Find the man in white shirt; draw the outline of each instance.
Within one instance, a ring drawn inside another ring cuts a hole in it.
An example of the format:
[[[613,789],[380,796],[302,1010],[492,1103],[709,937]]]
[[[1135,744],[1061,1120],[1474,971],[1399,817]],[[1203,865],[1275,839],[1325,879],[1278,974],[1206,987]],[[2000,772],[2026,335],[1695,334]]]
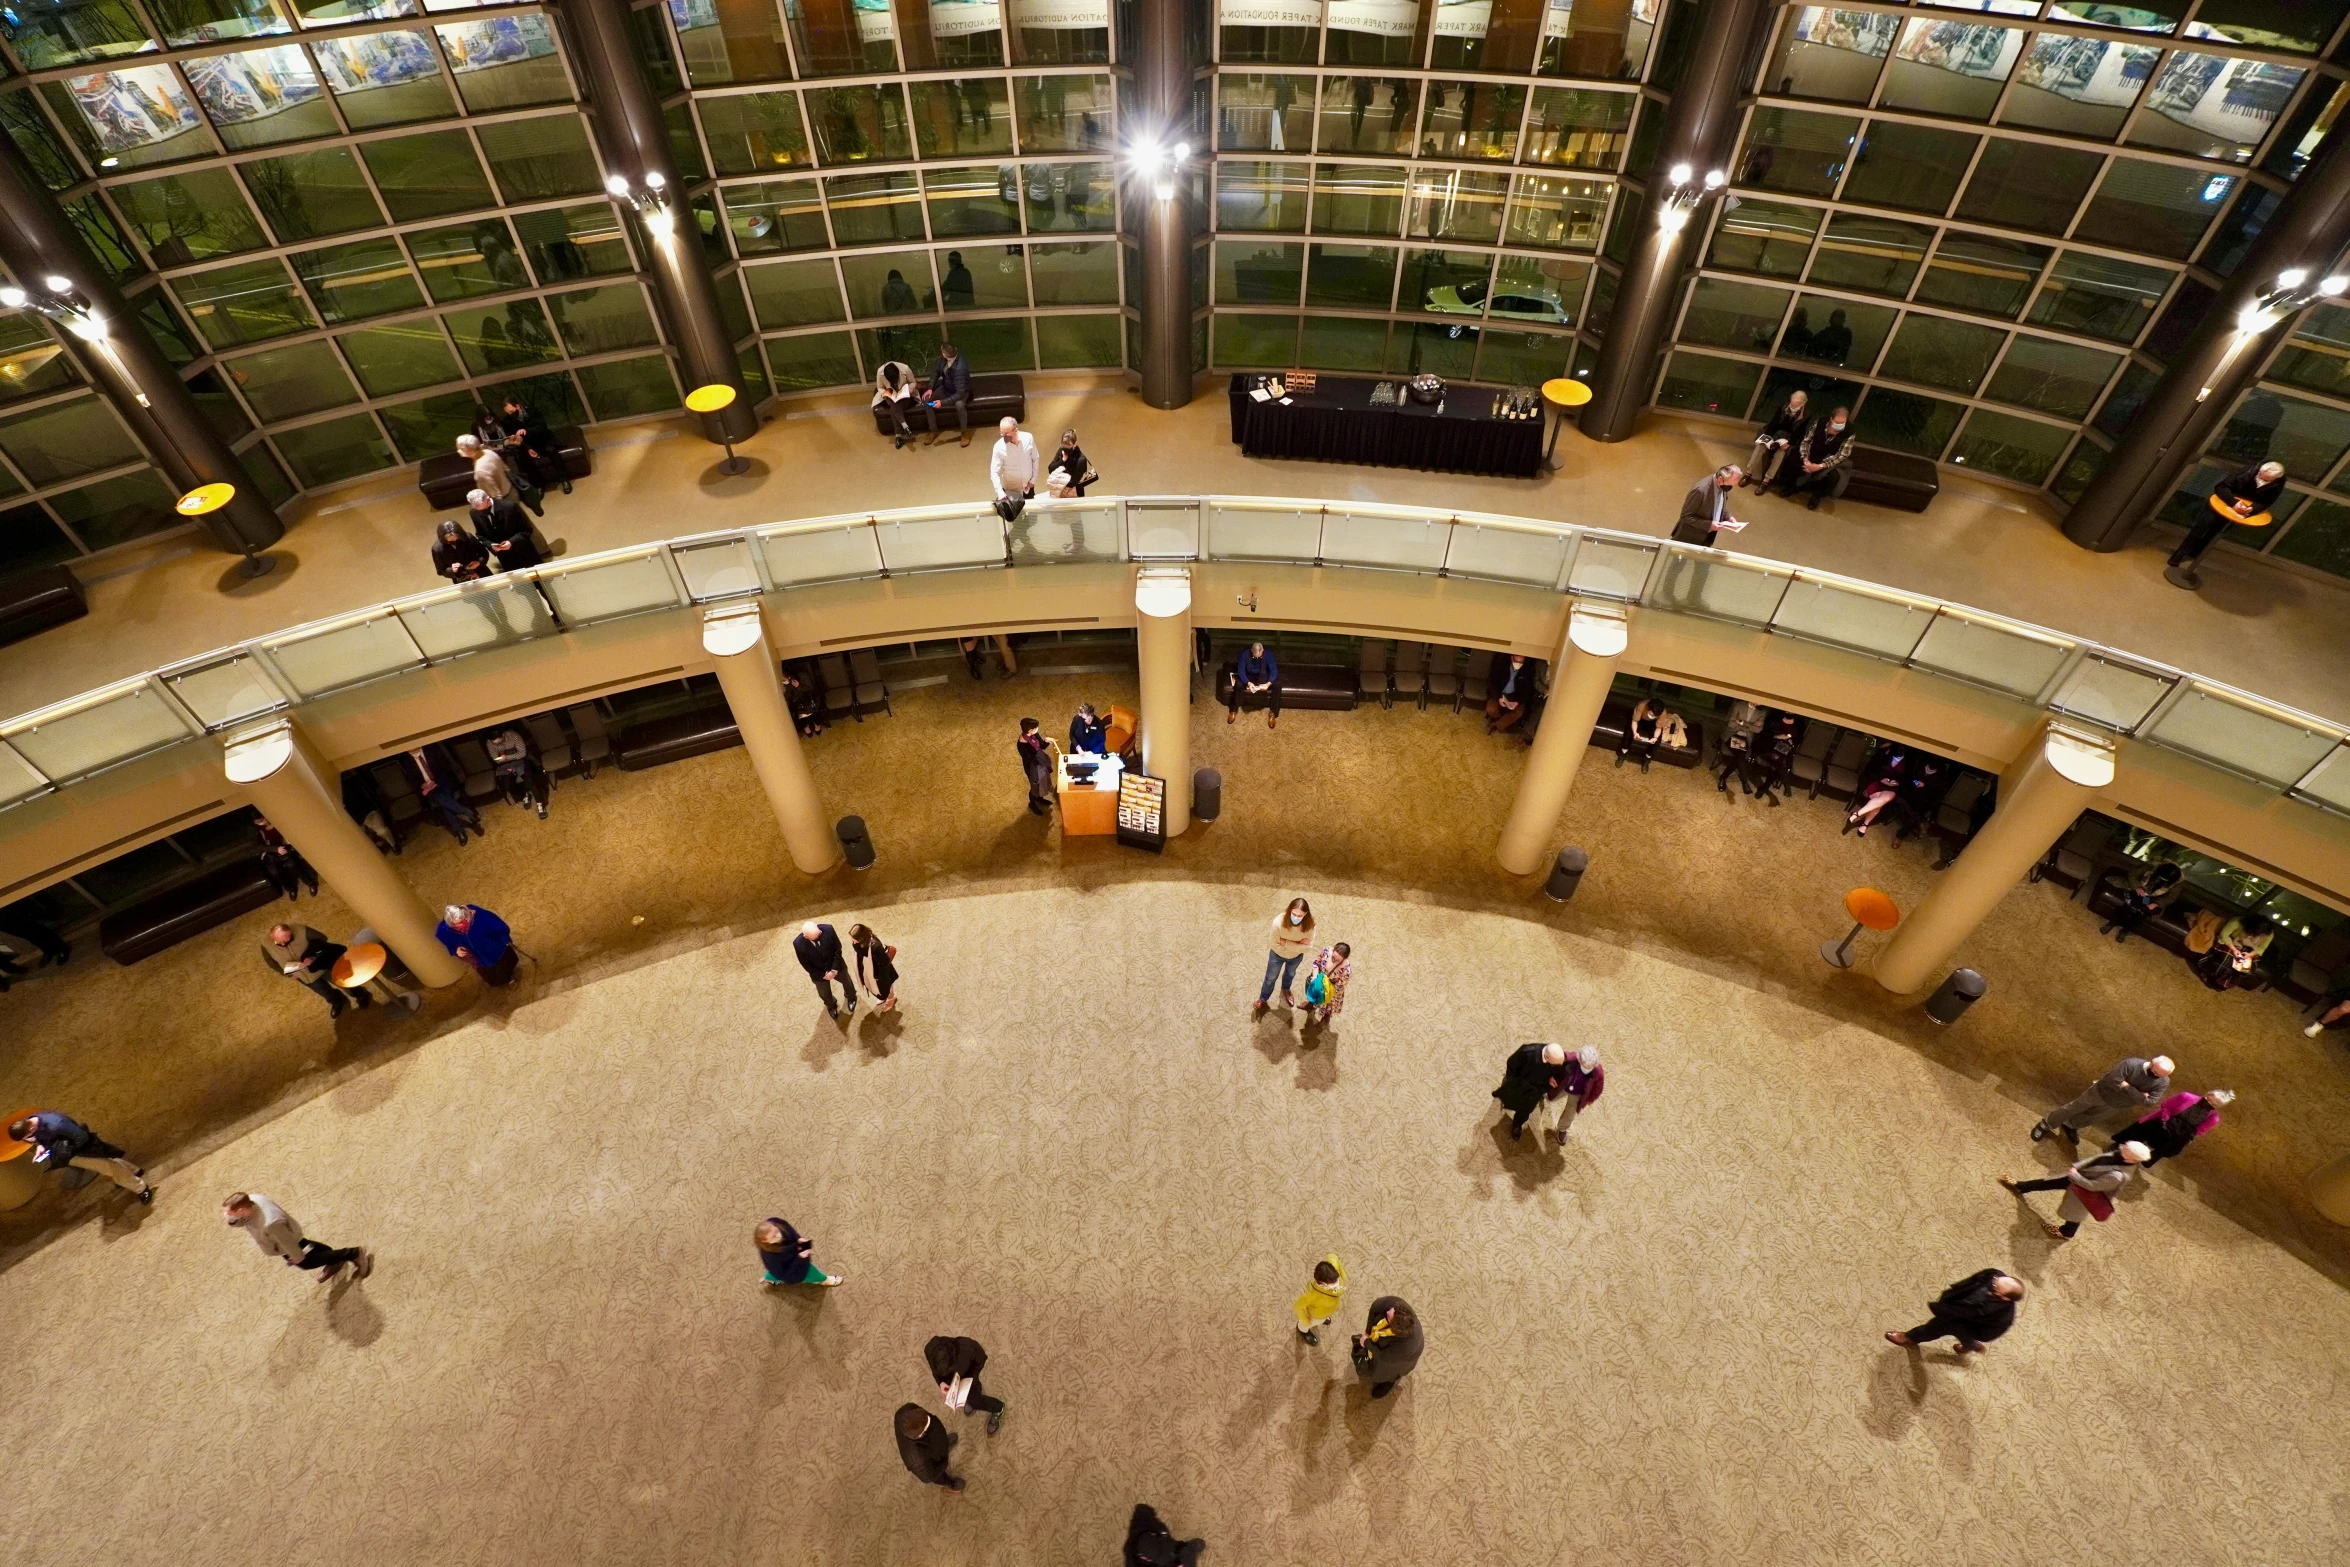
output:
[[[1006,416],[999,423],[999,440],[991,451],[991,477],[997,509],[1007,513],[1007,503],[1015,498],[1024,501],[1033,497],[1042,469],[1034,438],[1021,430],[1016,419]]]
[[[358,1247],[335,1249],[303,1236],[300,1224],[267,1195],[232,1192],[223,1204],[225,1222],[248,1233],[266,1255],[280,1258],[290,1266],[320,1271],[322,1278],[331,1282],[345,1265],[352,1266],[355,1279],[364,1279],[371,1273],[374,1261],[372,1251]]]
[[[472,463],[476,487],[498,501],[518,501],[534,514],[544,516],[536,494],[518,487],[504,459],[497,453],[487,450],[476,436],[468,434],[457,437],[455,444],[457,452]]]

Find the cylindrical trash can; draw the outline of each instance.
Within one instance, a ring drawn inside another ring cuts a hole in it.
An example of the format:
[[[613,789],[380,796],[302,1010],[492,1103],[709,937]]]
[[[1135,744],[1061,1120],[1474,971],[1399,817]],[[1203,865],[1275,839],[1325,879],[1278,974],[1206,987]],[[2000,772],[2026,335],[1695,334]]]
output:
[[[1589,858],[1585,851],[1571,845],[1560,849],[1545,887],[1545,892],[1554,901],[1567,901],[1573,897],[1588,866]]]
[[[836,834],[841,844],[846,862],[854,869],[867,869],[875,863],[876,852],[863,819],[854,815],[841,818],[836,827]]]
[[[1946,1025],[1957,1021],[1973,1003],[1982,997],[1986,989],[1984,978],[1975,970],[1961,967],[1950,974],[1925,1005],[1925,1013],[1934,1022]]]
[[[1194,771],[1193,782],[1192,817],[1194,821],[1213,822],[1220,814],[1222,780],[1220,771],[1212,768],[1201,768]]]

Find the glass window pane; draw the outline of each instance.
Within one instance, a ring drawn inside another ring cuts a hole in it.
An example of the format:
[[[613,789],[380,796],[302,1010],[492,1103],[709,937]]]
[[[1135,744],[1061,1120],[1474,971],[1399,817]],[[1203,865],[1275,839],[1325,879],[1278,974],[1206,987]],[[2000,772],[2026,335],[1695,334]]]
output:
[[[1057,74],[1017,78],[1015,84],[1021,150],[1029,153],[1064,151],[1096,153],[1109,151],[1116,137],[1110,76]]]
[[[0,128],[4,128],[9,139],[26,158],[46,188],[54,192],[69,188],[82,178],[28,92],[0,92]]]
[[[158,268],[168,268],[264,246],[269,242],[230,173],[224,168],[211,168],[114,187],[110,192],[132,233]]]
[[[1600,181],[1522,174],[1516,178],[1514,198],[1508,212],[1506,243],[1542,248],[1594,250],[1598,245],[1610,187]]]
[[[791,337],[767,338],[763,342],[778,393],[857,384],[869,378],[861,376],[850,334],[844,331],[807,334]]]
[[[139,53],[155,47],[134,9],[120,0],[96,0],[92,4],[70,8],[12,7],[0,15],[0,31],[29,70],[40,70]]]
[[[2093,422],[2095,427],[2109,436],[2118,437],[2134,418],[2160,379],[2159,372],[2133,361],[2125,366],[2118,381]]]
[[[1420,141],[1421,156],[1469,160],[1508,161],[1515,157],[1526,100],[1525,88],[1472,81],[1436,81],[1429,83]],[[1628,94],[1622,106],[1629,108]]]
[[[907,69],[913,72],[978,67],[1000,67],[1004,62],[1001,26],[1003,7],[999,0],[900,0],[899,13]]]
[[[480,406],[469,391],[455,391],[378,409],[378,415],[404,460],[414,462],[451,450],[456,437],[473,432]]]
[[[267,423],[290,419],[359,400],[351,380],[326,342],[311,341],[227,361],[226,369],[257,414]]]
[[[1482,317],[1489,299],[1493,256],[1484,252],[1411,248],[1404,253],[1403,282],[1396,308],[1459,316]],[[1308,305],[1320,303],[1318,286],[1309,278]]]
[[[416,307],[424,301],[397,242],[386,236],[318,250],[296,253],[289,258],[322,321],[330,325]]]
[[[2171,55],[2146,95],[2146,112],[2136,119],[2128,138],[2133,144],[2181,151],[2205,158],[2240,163],[2249,162],[2306,74],[2306,70],[2277,64],[2179,50]]]
[[[184,368],[201,356],[198,346],[163,290],[156,287],[133,301],[141,323],[175,369]]]
[[[640,285],[631,280],[594,289],[557,293],[546,301],[567,351],[575,357],[592,356],[657,343],[658,335]]]
[[[1955,214],[1962,220],[2053,234],[2064,232],[2104,160],[2099,154],[1993,137],[1984,148]]]
[[[1225,151],[1260,150],[1304,152],[1310,148],[1316,84],[1311,75],[1269,75],[1230,73],[1219,76],[1216,83],[1217,111],[1217,149]]]
[[[485,406],[501,408],[511,399],[531,411],[550,429],[587,422],[587,411],[569,374],[555,372],[496,383],[479,389],[478,397]]]
[[[2194,31],[2246,45],[2313,54],[2323,47],[2350,7],[2344,0],[2205,0],[2198,11]]]
[[[1030,262],[1035,300],[1038,307],[1119,303],[1119,247],[1116,241],[1095,241],[1030,247]]]
[[[248,162],[237,166],[279,242],[292,243],[379,226],[385,220],[350,149],[331,148]]]
[[[831,214],[834,233],[842,246],[921,240],[927,237],[917,177],[911,172],[837,177],[825,180],[826,204]]]
[[[1296,363],[1298,317],[1244,314],[1218,314],[1213,320],[1213,363],[1220,368],[1289,368]]]
[[[0,578],[37,567],[56,564],[73,558],[80,552],[39,504],[24,504],[0,511]]]
[[[1863,103],[1869,99],[1900,24],[1899,17],[1877,13],[1808,6],[1793,9],[1765,78],[1767,89],[1778,95]]]
[[[1609,170],[1619,167],[1633,115],[1633,94],[1547,86],[1535,89],[1522,158],[1524,162],[1582,169]]]
[[[746,257],[795,250],[824,248],[829,242],[815,179],[774,181],[724,187],[721,191],[737,253]]]
[[[2295,517],[2289,530],[2276,542],[2273,555],[2345,577],[2350,577],[2350,504],[2313,498]]]
[[[613,363],[577,367],[575,373],[598,421],[670,411],[683,406],[666,356],[652,355]]]
[[[2071,251],[2062,253],[2028,315],[2032,322],[2073,330],[2116,342],[2132,342],[2152,318],[2153,311],[2176,274],[2168,270]]]
[[[975,374],[1032,370],[1036,367],[1027,319],[996,319],[962,321],[955,326],[954,340],[959,349],[969,360]]]
[[[1842,173],[1861,122],[1856,118],[1759,107],[1754,114],[1736,177],[1740,185],[1822,197],[1831,194]]]
[[[1293,308],[1299,304],[1305,265],[1305,247],[1299,244],[1262,241],[1219,241],[1215,246],[1215,302],[1219,304],[1266,305]],[[1042,258],[1039,262],[1039,295],[1043,292]]]
[[[1681,323],[1679,338],[1683,341],[1768,354],[1778,334],[1791,297],[1790,291],[1712,277],[1700,277],[1694,286]]]
[[[2294,333],[2269,370],[2267,378],[2341,398],[2350,390],[2350,308],[2321,304],[2303,314]]]
[[[1122,320],[1115,313],[1068,316],[1040,316],[1035,323],[1041,368],[1047,369],[1062,368],[1117,367],[1122,361]]]
[[[2078,239],[2129,251],[2181,258],[2188,257],[2233,190],[2239,177],[2128,159],[2116,159],[2073,233]]]
[[[1795,204],[1726,196],[1708,257],[1708,265],[1733,270],[1792,277],[1800,273],[1820,224],[1822,210]]]
[[[711,87],[735,82],[785,79],[791,75],[779,8],[773,5],[721,5],[685,0],[669,0],[668,11],[674,23],[687,74],[694,87]]]
[[[1389,328],[1387,321],[1328,315],[1316,315],[1305,317],[1303,335],[1298,355],[1299,366],[1336,371],[1378,372],[1383,368]]]
[[[1977,120],[1987,119],[2021,53],[2025,35],[2019,30],[1979,24],[1921,19],[1907,22],[1895,47],[1880,101],[1886,106],[1930,114]]]
[[[450,130],[362,143],[359,149],[396,224],[495,205],[495,200],[469,139],[463,131]]]
[[[1812,359],[1865,372],[1876,360],[1878,350],[1891,329],[1897,313],[1889,307],[1864,305],[1807,294],[1801,298],[1781,335],[1777,350],[1780,356]]]
[[[714,168],[720,175],[757,173],[777,168],[806,167],[813,161],[801,119],[798,94],[780,91],[704,98],[697,105]]]
[[[1416,237],[1490,244],[1499,238],[1510,177],[1506,174],[1473,172],[1454,169],[1424,168],[1414,172],[1406,218],[1406,232]]]
[[[459,367],[436,320],[428,318],[350,332],[336,339],[370,397],[384,397],[460,378]]]
[[[313,323],[281,261],[265,260],[234,265],[173,280],[171,284],[192,322],[211,348],[221,349],[308,329]]]
[[[174,509],[176,494],[153,469],[118,476],[51,497],[47,502],[92,552],[184,524]]]
[[[1575,346],[1572,337],[1560,334],[1524,332],[1497,323],[1484,332],[1476,374],[1479,380],[1512,385],[1539,386],[1542,382],[1567,375],[1570,356]],[[1309,321],[1308,330],[1310,337],[1313,323]]]
[[[1815,283],[1895,295],[1905,294],[1918,272],[1933,234],[1929,228],[1883,219],[1841,213],[1832,218],[1812,266],[1811,279]]]
[[[199,101],[227,148],[232,151],[339,133],[339,127],[325,99],[324,88],[307,55],[299,47],[285,46],[230,54],[189,57],[182,66]]]
[[[969,247],[945,252],[939,261],[941,302],[947,310],[970,309],[1022,309],[1028,304],[1025,258],[1019,245]]]
[[[396,465],[398,459],[370,416],[360,413],[272,433],[271,439],[303,488],[314,488]]]
[[[339,108],[354,129],[367,129],[452,117],[456,111],[431,40],[422,31],[393,31],[317,41],[311,45]]]
[[[1316,230],[1324,232],[1394,236],[1400,233],[1406,183],[1405,170],[1401,167],[1322,164],[1316,166],[1312,221]]]
[[[1023,165],[1022,180],[1026,198],[1026,220],[1029,232],[1110,231],[1115,225],[1113,165],[1104,161]],[[998,168],[999,183],[1006,169]]]
[[[1301,232],[1306,228],[1311,185],[1311,166],[1303,163],[1252,162],[1217,159],[1215,228],[1225,231],[1243,230]]]
[[[558,357],[556,345],[538,299],[517,299],[495,309],[452,312],[442,318],[471,375],[485,375]]]
[[[1854,420],[1855,437],[1865,444],[1879,445],[1910,454],[1937,459],[1966,411],[1964,406],[1882,387],[1870,388]]]
[[[75,384],[80,378],[58,339],[43,327],[39,319],[27,312],[0,313],[0,400],[12,401],[59,391]]]
[[[445,303],[529,286],[523,263],[504,220],[487,216],[472,223],[411,232],[405,238],[434,303]]]
[[[743,267],[741,275],[760,326],[771,329],[834,322],[845,319],[840,283],[830,259],[816,259]],[[886,268],[893,281],[887,292],[901,295],[897,300],[898,309],[885,312],[877,306],[860,314],[918,313],[917,293],[928,291],[928,258],[921,252],[900,256],[863,255],[843,258],[843,268],[853,273],[883,260],[900,263]],[[904,281],[903,264],[919,262],[924,288],[918,291]]]
[[[1424,6],[1400,4],[1396,5],[1347,5],[1330,15],[1326,59],[1333,65],[1416,67],[1423,58],[1427,42]]]
[[[1944,234],[1915,296],[1920,300],[2014,319],[2021,310],[2050,255],[2051,247],[1953,231]]]
[[[1957,193],[1980,138],[1971,134],[1883,121],[1872,122],[1854,154],[1853,166],[1843,190],[1843,199],[1871,205],[1934,213],[1943,212]]]
[[[937,237],[1020,232],[1022,166],[1008,163],[929,170],[923,177],[932,231]],[[1070,165],[1034,164],[1024,166],[1027,200],[1052,208],[1056,197],[1053,185],[1057,175],[1065,180]]]
[[[1995,328],[1911,313],[1901,323],[1879,369],[1880,375],[1965,393],[1974,392],[2007,335]]]
[[[2078,421],[2086,416],[2105,388],[2122,356],[2049,339],[2018,335],[1984,392],[1988,397]]]
[[[1298,9],[1250,13],[1253,25],[1224,25],[1219,28],[1219,59],[1229,62],[1313,64],[1319,28],[1320,6],[1311,6]],[[1219,5],[1219,21],[1228,8]],[[1262,25],[1266,23],[1286,23],[1291,25]]]
[[[1674,352],[1656,399],[1657,407],[1717,414],[1735,418],[1744,417],[1762,372],[1761,365],[1682,351]]]
[[[2108,454],[2092,440],[2084,439],[2078,442],[2060,470],[2048,485],[2050,491],[2068,506],[2077,504],[2089,483],[2101,468]]]
[[[2272,459],[2284,463],[2291,476],[2313,483],[2350,447],[2350,413],[2257,388],[2243,398],[2213,447],[2213,455],[2239,465]]]
[[[481,124],[477,129],[483,152],[508,203],[524,203],[565,196],[590,194],[603,190],[603,179],[590,146],[584,120],[575,112],[525,120]]]
[[[556,54],[551,24],[545,16],[524,14],[438,25],[435,29],[468,112],[483,114],[566,101],[573,97],[568,77]]]
[[[83,75],[43,84],[42,90],[59,121],[78,142],[91,163],[110,171],[122,171],[208,155],[217,150],[195,105],[169,66],[149,65]]]
[[[2070,429],[1988,409],[1975,409],[1970,415],[1949,457],[1950,462],[2034,485],[2045,479],[2074,435]]]
[[[141,460],[140,450],[109,407],[96,397],[84,397],[13,416],[0,423],[0,446],[32,485],[44,487]]]
[[[2002,121],[2108,141],[2118,132],[2160,54],[2155,47],[2060,34],[2036,35],[2020,64],[2001,117]]]
[[[1329,76],[1322,79],[1318,132],[1321,151],[1360,154],[1390,154],[1408,151],[1415,136],[1417,83],[1411,79],[1358,76]]]
[[[896,161],[912,157],[904,100],[897,84],[850,87],[830,87],[807,92],[806,104],[820,161],[829,166],[873,160]]]
[[[629,272],[632,265],[617,213],[607,202],[593,202],[557,209],[514,214],[513,226],[541,284]]]
[[[1342,244],[1316,244],[1310,247],[1306,304],[1386,311],[1394,295],[1397,253],[1393,246],[1362,246]],[[1413,309],[1413,300],[1421,296],[1408,290],[1402,308]],[[1462,307],[1472,314],[1479,313],[1480,304],[1473,301]],[[1480,279],[1485,267],[1476,268]],[[1432,257],[1441,253],[1426,252]]]

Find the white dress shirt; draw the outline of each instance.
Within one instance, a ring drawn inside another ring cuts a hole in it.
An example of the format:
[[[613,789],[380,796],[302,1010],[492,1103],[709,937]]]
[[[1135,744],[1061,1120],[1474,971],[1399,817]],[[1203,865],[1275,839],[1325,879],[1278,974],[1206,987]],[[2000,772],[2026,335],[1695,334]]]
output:
[[[266,1255],[296,1261],[301,1257],[303,1235],[300,1225],[273,1200],[259,1193],[250,1194],[252,1209],[232,1221],[233,1226],[245,1230]]]
[[[1000,499],[1013,495],[1026,495],[1035,485],[1040,473],[1039,453],[1034,438],[1025,431],[1017,431],[1011,438],[999,438],[991,452],[991,475],[995,496]]]

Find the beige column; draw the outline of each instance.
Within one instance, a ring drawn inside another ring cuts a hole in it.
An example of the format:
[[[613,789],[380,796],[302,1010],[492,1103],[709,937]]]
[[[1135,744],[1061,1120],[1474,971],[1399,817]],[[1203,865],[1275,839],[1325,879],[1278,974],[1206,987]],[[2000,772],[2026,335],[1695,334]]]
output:
[[[393,869],[375,845],[342,808],[338,777],[310,748],[290,722],[282,721],[230,741],[225,754],[225,775],[316,869],[321,879],[384,941],[423,985],[437,987],[452,984],[469,970],[433,937],[438,918]]]
[[[2350,1153],[2311,1173],[2305,1182],[2306,1188],[2314,1204],[2322,1215],[2337,1225],[2350,1226]]]
[[[2062,836],[2114,777],[2115,761],[2111,742],[2095,734],[2050,724],[2034,747],[2002,776],[1995,812],[1950,868],[1940,874],[1927,897],[1908,915],[1875,963],[1874,976],[1887,990],[1906,995],[1934,982],[1965,939]]]
[[[1190,762],[1191,578],[1188,569],[1151,567],[1138,571],[1136,582],[1140,700],[1139,725],[1143,772],[1166,782],[1165,832],[1170,839],[1185,831],[1191,819],[1192,771]]]
[[[1496,851],[1498,863],[1513,874],[1526,875],[1539,870],[1628,641],[1628,619],[1622,607],[1576,602],[1571,606],[1566,633],[1554,663],[1549,697]]]
[[[779,677],[777,659],[766,636],[760,608],[755,602],[713,608],[705,613],[703,645],[714,660],[717,677],[754,768],[781,829],[794,866],[812,876],[832,868],[843,856],[812,774]]]

